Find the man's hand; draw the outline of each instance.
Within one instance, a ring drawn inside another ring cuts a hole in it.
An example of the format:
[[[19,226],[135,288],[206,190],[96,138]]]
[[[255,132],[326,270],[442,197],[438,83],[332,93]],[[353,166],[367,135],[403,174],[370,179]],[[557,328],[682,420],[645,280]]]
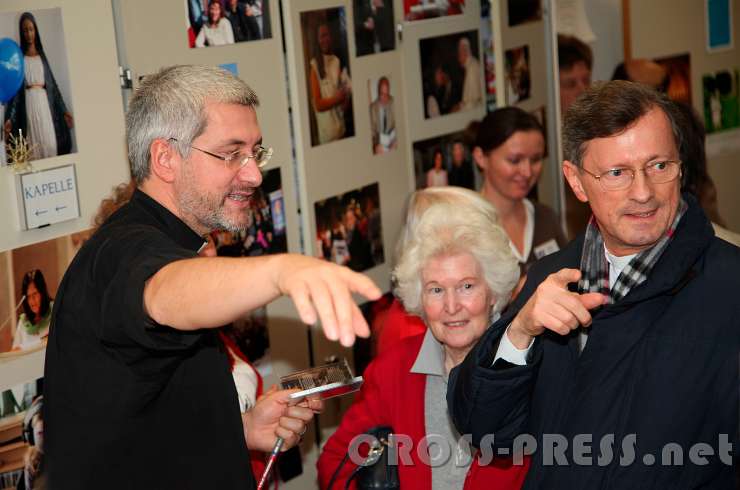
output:
[[[315,414],[320,412],[323,408],[323,402],[319,400],[303,400],[297,404],[289,399],[289,395],[299,390],[294,389],[287,390],[279,390],[274,386],[258,399],[255,405],[242,416],[248,449],[271,452],[279,435],[284,441],[282,451],[289,449],[297,444]]]
[[[352,298],[352,293],[357,293],[370,300],[377,300],[381,295],[381,291],[368,276],[354,272],[347,268],[322,260],[306,256],[289,254],[281,256],[282,264],[277,268],[278,272],[276,283],[281,293],[291,297],[303,322],[309,324],[313,324],[320,320],[326,337],[331,340],[340,340],[343,346],[352,346],[356,336],[368,337],[370,333],[368,326],[362,314]]]
[[[546,328],[562,335],[566,335],[581,325],[585,327],[590,326],[592,320],[589,311],[605,303],[606,297],[599,293],[591,293],[579,294],[568,291],[567,287],[569,283],[577,282],[581,276],[581,272],[576,269],[563,269],[548,276],[538,287],[513,320],[507,334],[513,345],[519,349],[525,349],[530,345],[532,338],[541,334]]]

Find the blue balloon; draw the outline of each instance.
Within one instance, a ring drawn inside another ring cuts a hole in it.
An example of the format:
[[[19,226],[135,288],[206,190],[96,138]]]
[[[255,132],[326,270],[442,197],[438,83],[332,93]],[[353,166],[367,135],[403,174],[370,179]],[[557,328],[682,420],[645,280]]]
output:
[[[18,91],[22,84],[24,79],[24,57],[18,44],[13,40],[9,38],[2,38],[0,41],[0,101],[4,104],[11,100]]]

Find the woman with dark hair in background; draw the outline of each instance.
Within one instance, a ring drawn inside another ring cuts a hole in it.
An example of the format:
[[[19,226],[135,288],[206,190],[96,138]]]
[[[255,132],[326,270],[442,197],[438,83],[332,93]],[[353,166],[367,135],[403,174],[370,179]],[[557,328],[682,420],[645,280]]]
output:
[[[49,295],[44,277],[40,270],[35,269],[26,273],[23,278],[21,292],[23,299],[22,303],[23,313],[19,316],[17,327],[12,346],[12,350],[25,350],[42,345],[48,336],[51,313],[53,302]]]
[[[72,139],[70,130],[73,126],[73,119],[65,104],[48,62],[41,40],[35,17],[30,12],[24,12],[19,19],[19,33],[21,50],[24,56],[24,79],[23,86],[9,102],[6,111],[4,126],[5,133],[18,136],[20,129],[32,147],[31,159],[38,159],[67,154],[71,151]]]
[[[543,128],[534,116],[516,107],[506,107],[490,113],[479,123],[472,123],[470,130],[476,134],[473,153],[474,160],[483,173],[482,195],[497,209],[503,227],[509,237],[513,251],[524,273],[529,265],[540,258],[560,249],[567,243],[557,215],[546,205],[530,201],[527,197],[541,175],[545,149],[545,134]]]
[[[322,144],[340,139],[345,136],[346,129],[344,115],[344,110],[349,104],[351,97],[351,83],[346,68],[341,67],[341,61],[333,52],[333,41],[331,32],[328,24],[323,22],[316,27],[316,37],[311,45],[313,54],[310,63],[310,72],[309,77],[311,102],[315,113],[318,137],[318,144]]]

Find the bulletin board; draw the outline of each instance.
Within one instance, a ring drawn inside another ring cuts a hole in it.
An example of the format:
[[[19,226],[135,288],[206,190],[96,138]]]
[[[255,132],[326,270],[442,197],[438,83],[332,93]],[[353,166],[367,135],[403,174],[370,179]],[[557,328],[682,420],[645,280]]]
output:
[[[411,189],[405,151],[408,145],[404,83],[399,44],[393,31],[393,18],[402,2],[396,0],[396,10],[385,12],[383,19],[385,29],[391,29],[382,42],[365,44],[359,32],[361,12],[353,10],[360,2],[328,0],[289,0],[282,3],[298,177],[301,213],[305,253],[349,266],[370,276],[383,290],[388,291],[396,241],[402,224],[404,203]],[[392,109],[387,108],[395,122],[391,143],[380,149],[374,141],[373,103],[377,100],[381,77],[386,79],[393,99]],[[327,110],[321,105],[331,92],[316,94],[311,90],[312,72],[316,82],[327,84],[330,77],[337,77],[346,94],[343,102]],[[315,356],[320,361],[333,354],[350,357],[349,351],[317,334],[314,338]],[[368,243],[355,247],[357,226],[366,227]],[[319,33],[331,38],[330,46],[323,52],[318,39]],[[321,76],[317,61],[320,51],[327,61]],[[356,225],[346,222],[349,218],[360,220]]]
[[[0,343],[6,351],[18,314],[16,307],[20,293],[20,283],[29,255],[27,251],[35,248],[36,244],[46,244],[44,259],[49,263],[48,281],[55,288],[71,258],[70,247],[72,235],[88,228],[101,200],[109,194],[113,186],[128,179],[129,174],[125,151],[123,107],[119,84],[112,8],[108,2],[91,2],[81,9],[79,3],[63,0],[6,0],[0,7],[0,38],[9,38],[20,45],[19,24],[23,12],[31,13],[50,69],[67,110],[72,117],[72,128],[68,131],[69,138],[58,138],[53,154],[34,154],[32,162],[33,170],[43,170],[71,164],[75,166],[80,213],[78,218],[35,229],[21,230],[16,189],[16,176],[11,166],[0,167],[0,227],[3,231],[0,235],[0,315],[5,325],[0,331]],[[0,361],[0,389],[40,377],[43,372],[44,350],[38,350],[23,356],[4,356]]]

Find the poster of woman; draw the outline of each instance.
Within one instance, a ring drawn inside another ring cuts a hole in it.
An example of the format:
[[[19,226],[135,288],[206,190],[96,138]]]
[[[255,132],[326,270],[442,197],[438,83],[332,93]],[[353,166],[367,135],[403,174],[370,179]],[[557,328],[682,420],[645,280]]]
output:
[[[0,13],[0,38],[8,38],[17,43],[22,56],[23,82],[4,107],[3,134],[7,149],[10,135],[17,139],[21,134],[28,140],[31,151],[31,161],[76,152],[71,84],[60,8]]]

